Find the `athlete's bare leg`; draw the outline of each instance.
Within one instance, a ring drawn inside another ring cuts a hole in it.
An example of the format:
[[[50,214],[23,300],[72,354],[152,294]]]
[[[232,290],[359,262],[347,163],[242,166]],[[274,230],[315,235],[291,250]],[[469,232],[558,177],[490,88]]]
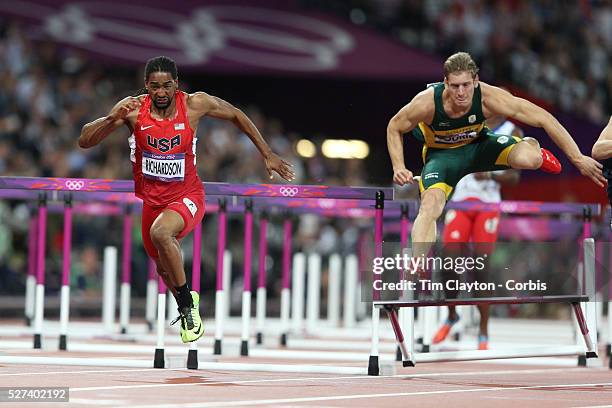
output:
[[[442,212],[446,203],[446,194],[442,189],[436,188],[431,188],[423,192],[421,196],[421,201],[419,211],[414,223],[411,235],[413,246],[413,257],[427,256],[431,247],[436,240],[436,223]]]
[[[166,286],[172,293],[176,298],[176,290],[175,288],[176,284],[169,273],[164,270],[159,260],[154,258],[154,260],[156,263],[157,272],[164,282]]]
[[[530,137],[526,137],[517,143],[508,156],[508,164],[515,169],[530,169],[532,170],[539,169],[542,164],[542,154],[539,143],[536,139]]]
[[[457,315],[455,306],[448,306],[448,320],[454,321],[457,320]]]
[[[185,222],[179,213],[166,208],[154,221],[150,229],[150,237],[159,254],[157,262],[167,277],[176,300],[180,315],[175,322],[181,320],[180,328],[181,338],[184,343],[195,341],[203,335],[203,328],[199,310],[199,295],[189,289],[186,279],[180,245],[176,237],[185,228]]]
[[[184,229],[184,221],[180,214],[172,210],[166,209],[158,216],[151,226],[150,233],[151,239],[159,254],[159,258],[155,260],[161,268],[169,277],[169,281],[174,282],[171,288],[180,287],[186,284],[186,277],[184,269],[183,260],[179,242],[175,237]]]
[[[483,305],[478,305],[478,309],[480,313],[480,330],[479,335],[488,336],[488,328],[489,314],[489,310],[490,306],[485,304],[481,304]]]

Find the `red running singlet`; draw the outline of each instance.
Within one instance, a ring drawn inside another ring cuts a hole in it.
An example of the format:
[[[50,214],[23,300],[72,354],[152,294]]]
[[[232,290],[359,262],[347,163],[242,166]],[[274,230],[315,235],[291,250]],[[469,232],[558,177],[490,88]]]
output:
[[[175,94],[176,108],[176,115],[172,118],[160,120],[151,117],[150,110],[152,101],[149,95],[145,96],[138,115],[133,132],[129,139],[130,153],[130,158],[132,162],[136,196],[142,199],[147,205],[155,207],[162,207],[193,193],[203,194],[203,187],[196,170],[196,148],[197,138],[190,126],[187,114],[186,103],[187,94],[178,90]]]

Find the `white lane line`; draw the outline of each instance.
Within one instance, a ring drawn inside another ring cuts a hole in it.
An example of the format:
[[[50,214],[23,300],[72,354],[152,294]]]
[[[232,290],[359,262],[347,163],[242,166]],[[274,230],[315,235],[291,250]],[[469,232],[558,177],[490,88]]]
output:
[[[573,407],[576,408],[612,408],[612,405],[598,405],[594,406],[587,406]]]
[[[0,373],[0,376],[21,376],[44,375],[50,375],[73,374],[87,374],[110,373],[135,372],[157,371],[161,370],[157,368],[152,368],[150,369],[130,369],[108,370],[95,370],[73,371],[63,371],[41,372],[29,373],[31,372],[21,373]],[[185,368],[169,368],[165,370],[172,371],[192,371]]]
[[[121,406],[129,406],[129,400],[112,400],[90,399],[74,398],[70,398],[70,404],[81,404],[99,406],[112,406],[116,407]]]
[[[533,370],[505,370],[482,372],[484,371],[436,373],[408,374],[381,376],[346,376],[324,377],[279,378],[267,379],[245,380],[229,380],[214,382],[208,382],[169,384],[144,384],[132,385],[110,386],[70,388],[70,393],[77,392],[108,390],[131,389],[166,387],[174,387],[181,386],[185,387],[192,386],[233,385],[259,383],[289,382],[310,381],[335,381],[349,379],[360,379],[373,381],[378,379],[391,378],[399,379],[406,378],[426,378],[451,376],[504,375],[519,374],[523,375],[528,374],[536,374],[560,372],[566,373],[568,369],[535,369]],[[199,370],[192,373],[203,373]]]
[[[247,406],[276,404],[299,403],[323,401],[329,401],[398,397],[418,396],[427,395],[437,395],[499,391],[530,390],[551,388],[576,387],[586,387],[605,386],[612,385],[612,383],[589,383],[587,384],[564,384],[529,386],[501,387],[466,389],[431,391],[392,393],[346,395],[319,397],[309,397],[255,400],[222,401],[199,403],[184,403],[180,404],[180,408],[197,408],[220,407]],[[168,404],[152,405],[137,406],[133,405],[129,408],[175,408],[177,404]]]

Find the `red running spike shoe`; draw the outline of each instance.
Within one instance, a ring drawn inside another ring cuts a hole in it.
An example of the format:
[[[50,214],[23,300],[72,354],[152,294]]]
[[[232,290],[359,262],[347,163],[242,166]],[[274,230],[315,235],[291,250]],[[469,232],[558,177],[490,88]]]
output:
[[[562,167],[558,159],[549,151],[547,149],[541,148],[542,156],[543,161],[540,169],[545,172],[555,174],[560,174]]]

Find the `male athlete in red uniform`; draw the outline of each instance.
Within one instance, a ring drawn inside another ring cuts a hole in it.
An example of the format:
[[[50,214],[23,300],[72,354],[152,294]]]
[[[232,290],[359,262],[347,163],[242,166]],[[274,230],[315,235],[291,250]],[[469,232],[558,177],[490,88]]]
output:
[[[189,289],[184,269],[179,240],[187,235],[203,218],[205,207],[204,190],[196,169],[196,131],[199,120],[205,115],[230,121],[249,137],[262,155],[270,178],[274,170],[284,179],[290,181],[295,178],[291,165],[273,153],[251,120],[241,111],[222,99],[200,92],[189,94],[178,90],[177,66],[170,58],[159,56],[148,61],[145,68],[145,88],[139,96],[126,98],[118,102],[107,115],[85,125],[79,139],[79,147],[91,148],[125,124],[130,131],[129,143],[136,195],[143,200],[142,233],[145,250],[156,262],[158,272],[177,300],[181,323],[180,333],[183,342],[195,341],[204,334],[199,311],[199,294]]]

